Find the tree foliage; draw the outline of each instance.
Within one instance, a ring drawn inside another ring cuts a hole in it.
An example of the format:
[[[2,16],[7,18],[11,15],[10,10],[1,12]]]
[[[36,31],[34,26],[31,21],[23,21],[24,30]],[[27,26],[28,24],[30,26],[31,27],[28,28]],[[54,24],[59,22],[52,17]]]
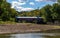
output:
[[[16,18],[15,17],[17,14],[16,10],[12,8],[11,9],[11,4],[7,2],[5,1],[7,0],[0,0],[0,20],[5,21],[9,21],[11,17],[12,18]]]
[[[58,3],[60,3],[60,0],[58,0]]]

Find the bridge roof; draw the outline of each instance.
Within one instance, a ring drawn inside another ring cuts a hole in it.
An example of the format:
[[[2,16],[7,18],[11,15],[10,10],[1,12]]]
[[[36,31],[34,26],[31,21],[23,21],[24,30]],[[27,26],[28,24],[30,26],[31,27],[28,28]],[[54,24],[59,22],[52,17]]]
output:
[[[42,17],[15,17],[18,18],[44,18]]]

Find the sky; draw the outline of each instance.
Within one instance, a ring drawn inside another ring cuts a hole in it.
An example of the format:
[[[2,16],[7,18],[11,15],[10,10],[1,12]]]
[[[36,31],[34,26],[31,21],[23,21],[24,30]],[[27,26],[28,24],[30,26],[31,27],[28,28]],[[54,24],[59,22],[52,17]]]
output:
[[[37,9],[39,6],[40,9],[48,4],[52,5],[52,4],[56,3],[57,0],[7,0],[7,2],[11,3],[11,8],[13,8],[20,12],[21,11],[29,11]]]

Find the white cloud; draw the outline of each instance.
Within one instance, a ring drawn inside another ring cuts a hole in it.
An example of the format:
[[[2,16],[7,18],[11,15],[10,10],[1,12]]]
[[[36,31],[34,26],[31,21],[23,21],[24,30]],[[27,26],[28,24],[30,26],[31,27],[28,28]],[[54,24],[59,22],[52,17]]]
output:
[[[29,4],[31,5],[35,5],[34,2],[30,2]]]
[[[26,7],[26,8],[22,7],[22,5],[25,5],[27,3],[25,2],[26,0],[23,0],[23,1],[22,0],[19,0],[19,1],[12,1],[12,5],[11,8],[15,8],[18,11],[20,12],[20,11],[31,11],[31,10],[34,10],[34,8],[28,8]],[[34,5],[34,3],[33,2],[30,2],[31,5]],[[23,1],[25,1],[23,2]],[[22,2],[21,2],[22,1]]]
[[[56,2],[58,0],[34,0],[38,2],[45,1],[49,1]]]
[[[19,6],[26,4],[25,2],[22,3],[15,1],[12,2],[12,7],[10,8],[13,8]]]
[[[28,11],[35,10],[33,8],[22,8],[21,11]]]
[[[29,11],[34,10],[34,8],[30,8],[19,7],[18,6],[17,11],[21,12],[19,11]]]
[[[20,2],[27,2],[29,0],[17,0]]]
[[[38,2],[44,1],[42,0],[34,0]]]

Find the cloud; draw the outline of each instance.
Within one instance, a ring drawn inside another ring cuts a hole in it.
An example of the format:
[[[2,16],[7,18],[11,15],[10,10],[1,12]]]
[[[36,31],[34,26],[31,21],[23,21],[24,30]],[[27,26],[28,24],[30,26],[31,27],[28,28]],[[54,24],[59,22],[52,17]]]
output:
[[[17,7],[17,11],[20,11],[18,12],[23,11],[30,11],[35,9],[33,8],[27,8],[21,7]]]
[[[11,8],[15,8],[16,10],[20,12],[21,11],[30,11],[35,9],[33,8],[29,8],[25,7],[27,8],[21,6],[26,4],[26,2],[24,2],[28,0],[18,0],[20,1],[12,1],[12,5]],[[32,2],[29,3],[32,5],[34,5],[34,3]]]
[[[27,2],[29,0],[18,0],[18,2]]]
[[[34,0],[38,2],[44,1],[45,0]]]
[[[34,2],[30,2],[29,4],[31,5],[35,5]]]
[[[28,11],[35,10],[33,8],[22,8],[21,11]]]
[[[38,2],[44,1],[48,1],[55,2],[58,0],[34,0]]]
[[[26,4],[25,2],[21,3],[22,2],[12,1],[12,5],[11,8],[13,8],[19,6]]]

